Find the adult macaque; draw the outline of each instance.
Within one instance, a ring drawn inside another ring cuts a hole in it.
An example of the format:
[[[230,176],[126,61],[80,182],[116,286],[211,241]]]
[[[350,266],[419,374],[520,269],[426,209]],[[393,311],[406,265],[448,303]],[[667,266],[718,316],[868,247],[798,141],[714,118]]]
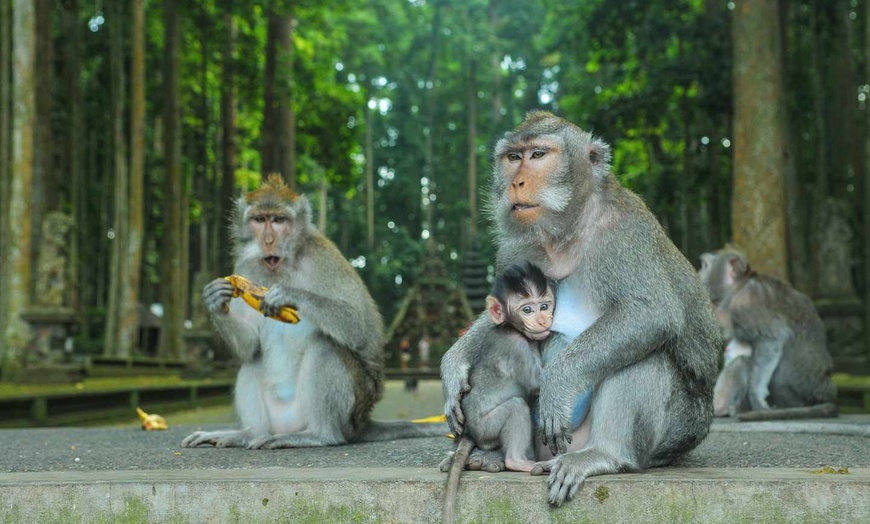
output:
[[[542,372],[539,342],[549,336],[553,317],[554,297],[547,280],[539,268],[528,264],[523,266],[515,265],[496,277],[491,293],[487,298],[487,312],[474,329],[482,329],[481,342],[472,358],[469,380],[471,388],[461,401],[463,411],[467,418],[466,432],[457,437],[457,450],[441,464],[442,471],[448,471],[443,508],[443,523],[454,523],[456,494],[460,476],[473,449],[495,452],[502,456],[507,469],[517,471],[530,471],[534,465],[535,456],[530,399],[537,392],[542,380]]]
[[[286,186],[279,175],[270,175],[260,188],[237,200],[233,224],[235,273],[269,288],[257,311],[233,296],[233,286],[221,277],[204,287],[203,297],[217,331],[242,361],[234,393],[235,407],[242,429],[193,433],[181,442],[184,447],[207,445],[264,449],[336,445],[354,441],[442,435],[447,428],[442,424],[415,425],[408,422],[374,422],[369,419],[371,409],[381,397],[383,386],[382,321],[376,306],[359,277],[335,246],[312,226],[309,202]],[[296,308],[301,319],[296,325],[265,317],[277,314],[284,305]]]
[[[717,252],[702,255],[701,278],[706,285],[711,299],[719,311],[719,318],[727,338],[742,347],[748,355],[743,379],[730,382],[725,375],[734,375],[733,363],[725,366],[719,379],[721,399],[730,399],[730,403],[722,409],[717,409],[717,414],[736,414],[751,409],[753,413],[739,416],[746,419],[803,418],[836,415],[834,402],[836,389],[831,378],[832,360],[827,350],[825,328],[809,298],[780,279],[754,272],[743,254],[731,249],[724,249]],[[770,408],[804,408],[785,411]]]
[[[712,419],[712,396],[721,337],[711,305],[695,271],[669,239],[641,200],[619,184],[610,171],[610,147],[572,124],[547,112],[532,112],[523,123],[496,144],[490,200],[497,235],[499,268],[524,260],[539,265],[547,277],[557,281],[555,323],[579,334],[575,337],[551,337],[545,344],[545,372],[539,399],[539,436],[556,458],[538,463],[531,474],[549,473],[549,503],[558,506],[575,494],[588,476],[665,466],[700,443],[707,435]],[[476,325],[445,357],[442,367],[448,423],[460,435],[469,419],[460,402],[464,391],[474,391],[468,379],[472,352],[480,346],[482,330]],[[578,394],[593,389],[589,416],[588,438],[572,430],[571,418]],[[566,453],[570,442],[577,451]]]

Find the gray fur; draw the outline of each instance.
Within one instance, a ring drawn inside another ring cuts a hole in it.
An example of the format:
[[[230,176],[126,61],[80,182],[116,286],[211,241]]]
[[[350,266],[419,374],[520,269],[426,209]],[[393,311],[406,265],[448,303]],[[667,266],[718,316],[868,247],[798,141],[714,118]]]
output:
[[[667,464],[704,440],[712,420],[712,395],[721,338],[709,300],[695,271],[670,240],[641,200],[619,184],[607,168],[608,155],[599,154],[601,143],[572,124],[553,115],[537,113],[498,143],[490,199],[490,211],[496,224],[499,267],[526,260],[536,264],[560,286],[569,286],[600,314],[595,322],[572,341],[547,365],[539,399],[540,435],[554,454],[566,452],[572,404],[578,393],[594,388],[587,446],[539,464],[533,474],[550,471],[550,503],[558,506],[575,494],[587,476],[643,469]],[[506,190],[509,184],[498,152],[534,142],[541,133],[554,137],[562,147],[557,169],[547,175],[547,183],[569,193],[570,205],[560,211],[543,209],[537,222],[528,226],[513,220]],[[478,330],[470,330],[455,347],[456,352],[442,363],[448,421],[454,429],[463,423],[457,408]],[[562,337],[551,337],[549,344],[557,344]]]
[[[711,298],[718,308],[726,336],[751,347],[748,383],[745,388],[731,393],[738,405],[729,410],[733,413],[745,412],[744,401],[753,411],[770,412],[765,415],[753,418],[778,418],[776,408],[808,407],[833,402],[836,396],[836,389],[831,378],[832,359],[827,349],[825,328],[810,299],[783,281],[774,277],[754,272],[743,254],[731,249],[724,249],[717,252],[702,255],[703,264],[700,274],[707,287]],[[806,411],[806,417],[820,416],[816,410]],[[727,366],[722,373],[730,372]]]
[[[479,342],[470,352],[469,389],[460,402],[466,422],[463,433],[457,432],[457,451],[441,463],[441,471],[449,471],[444,500],[443,521],[448,524],[454,521],[455,498],[460,476],[473,449],[498,452],[506,463],[534,461],[535,457],[531,424],[530,398],[539,388],[542,381],[542,369],[538,343],[531,341],[511,327],[497,326],[485,312],[471,329],[475,331],[473,338]],[[445,357],[451,353],[452,347]]]
[[[238,200],[232,229],[236,262],[233,272],[270,289],[261,304],[261,312],[255,311],[239,298],[232,298],[233,287],[221,277],[204,287],[203,298],[216,330],[242,362],[234,392],[235,408],[241,423],[240,430],[193,433],[181,442],[184,447],[207,445],[261,449],[338,445],[354,441],[444,435],[447,425],[371,424],[369,418],[372,407],[382,396],[383,384],[382,320],[376,306],[361,279],[335,246],[312,226],[309,202],[301,196],[292,202],[277,206],[272,202],[259,212],[281,215],[293,226],[275,241],[283,264],[277,269],[270,269],[263,262],[263,248],[249,226],[249,217],[258,204],[248,204],[244,198]],[[302,321],[296,325],[286,324],[266,317],[287,304],[297,308]]]

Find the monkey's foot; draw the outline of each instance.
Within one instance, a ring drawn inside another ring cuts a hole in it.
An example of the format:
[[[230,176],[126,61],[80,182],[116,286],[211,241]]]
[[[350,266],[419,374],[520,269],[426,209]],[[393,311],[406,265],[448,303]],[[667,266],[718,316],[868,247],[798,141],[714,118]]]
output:
[[[536,463],[532,461],[528,460],[513,460],[509,458],[505,458],[505,465],[506,469],[510,471],[525,472],[531,472],[536,465]]]
[[[471,452],[468,460],[467,469],[484,471],[492,473],[500,472],[505,470],[505,458],[503,453],[499,450],[483,451],[485,450],[476,449]]]
[[[439,465],[439,470],[442,472],[448,472],[455,452],[448,452],[446,456]]]
[[[310,432],[301,432],[292,434],[266,435],[254,439],[245,446],[249,449],[279,449],[309,447],[318,447],[341,444],[345,442],[327,438],[321,435],[317,435]]]
[[[589,476],[616,473],[624,470],[616,460],[600,449],[590,448],[576,452],[572,452],[558,456],[552,460],[536,463],[530,473],[534,475],[541,475],[549,471],[548,484],[549,490],[548,501],[550,505],[558,507],[575,495]]]
[[[239,430],[226,430],[224,431],[215,431],[211,432],[197,431],[188,436],[182,442],[180,446],[190,448],[208,445],[216,447],[243,447],[247,444],[248,436],[246,432]]]

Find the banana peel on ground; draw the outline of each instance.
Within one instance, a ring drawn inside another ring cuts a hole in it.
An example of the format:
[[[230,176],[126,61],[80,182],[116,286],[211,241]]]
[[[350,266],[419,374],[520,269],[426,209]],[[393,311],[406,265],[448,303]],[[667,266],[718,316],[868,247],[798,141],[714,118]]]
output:
[[[168,430],[168,424],[164,417],[156,414],[149,414],[143,411],[141,408],[137,407],[136,410],[139,418],[141,422],[141,426],[143,430],[151,431],[156,430]]]
[[[411,420],[412,423],[418,423],[416,424],[425,423],[441,423],[447,421],[446,415],[441,414],[443,415],[439,415],[416,419]],[[447,433],[447,437],[454,440],[455,436],[451,433]]]
[[[231,275],[223,278],[234,287],[234,297],[240,297],[251,307],[260,312],[260,304],[269,288],[263,286],[259,286],[247,279],[238,275]],[[283,306],[278,315],[268,317],[284,322],[294,324],[299,323],[299,315],[295,308],[288,306]]]

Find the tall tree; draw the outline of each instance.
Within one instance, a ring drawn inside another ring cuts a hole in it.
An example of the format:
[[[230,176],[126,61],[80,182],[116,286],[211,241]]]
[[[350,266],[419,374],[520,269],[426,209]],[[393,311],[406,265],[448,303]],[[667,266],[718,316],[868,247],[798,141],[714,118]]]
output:
[[[185,313],[187,268],[184,264],[186,248],[184,229],[184,188],[181,161],[180,104],[180,45],[179,14],[176,0],[168,0],[163,3],[165,39],[163,58],[163,142],[165,182],[164,205],[164,230],[161,255],[161,285],[163,309],[161,336],[158,354],[165,358],[180,358],[183,352],[183,324]]]
[[[3,209],[7,213],[8,227],[8,241],[2,248],[5,254],[4,272],[0,277],[5,280],[5,324],[2,342],[3,356],[2,379],[6,380],[15,378],[22,368],[27,340],[28,327],[20,315],[31,302],[32,224],[31,220],[34,160],[33,141],[36,111],[35,91],[36,29],[34,6],[31,0],[15,0],[13,7],[13,69],[12,99],[13,103],[12,146],[12,167],[9,205]]]
[[[111,4],[112,11],[109,19],[111,75],[112,81],[112,134],[114,206],[113,213],[113,236],[111,246],[108,305],[106,312],[106,323],[103,354],[107,356],[130,357],[130,347],[120,346],[120,321],[122,314],[122,289],[128,285],[127,280],[129,276],[128,267],[129,187],[127,156],[127,146],[125,129],[126,85],[126,76],[124,70],[124,47],[123,28],[127,26],[123,10],[124,2],[115,2]]]
[[[785,219],[785,156],[787,149],[787,134],[783,128],[784,121],[778,0],[758,0],[739,3],[733,14],[735,120],[734,125],[734,187],[732,209],[734,240],[745,252],[757,270],[788,279],[788,266]]]
[[[145,123],[145,69],[144,0],[132,0],[130,17],[131,25],[130,126],[129,205],[127,221],[126,266],[126,283],[122,288],[118,343],[119,354],[130,355],[138,342],[138,308],[142,271],[142,252],[144,232],[143,215],[144,183]]]
[[[11,177],[9,133],[11,124],[10,105],[10,39],[11,21],[10,2],[6,0],[0,0],[0,340],[3,340],[6,312],[5,299],[6,295],[5,286],[6,280],[2,275],[8,273],[4,250],[7,243],[9,217],[5,211],[9,206],[9,197]],[[0,347],[0,363],[3,359],[3,351]]]
[[[225,224],[235,193],[235,172],[237,164],[236,115],[235,62],[235,45],[237,34],[236,22],[232,12],[232,2],[228,2],[227,12],[224,13],[225,38],[222,53],[223,67],[221,89],[222,166],[221,171],[220,195],[218,199],[216,215],[219,223],[221,243],[217,248],[221,255],[219,265],[222,274],[232,273],[233,263],[229,247],[232,245],[229,228]]]
[[[41,225],[47,211],[58,209],[58,182],[55,178],[54,167],[54,139],[52,135],[52,126],[54,70],[53,0],[35,0],[36,20],[36,123],[34,149],[34,186],[32,194],[33,202],[33,221],[34,255],[37,255],[40,245]]]
[[[469,232],[472,246],[477,238],[477,221],[478,217],[477,208],[477,116],[478,98],[476,78],[476,60],[471,52],[468,58],[468,75],[466,93],[468,118],[467,161],[469,220]]]
[[[77,132],[66,132],[65,137],[62,169],[69,183],[69,194],[75,226],[70,237],[69,268],[69,305],[79,312],[79,292],[81,279],[79,273],[80,262],[79,257],[83,226],[84,206],[81,199],[85,193],[80,148],[85,143]],[[63,49],[63,80],[68,119],[66,123],[68,129],[77,130],[82,129],[82,105],[80,84],[81,74],[81,54],[79,14],[79,0],[64,0],[62,21],[63,33],[66,39]]]
[[[367,96],[364,111],[365,141],[365,157],[366,203],[367,243],[367,248],[373,251],[375,244],[374,211],[374,157],[372,121],[372,106],[375,102]],[[321,208],[325,209],[325,205],[321,205]]]
[[[292,38],[295,22],[291,7],[281,5],[280,10],[276,9],[269,12],[267,33],[266,52],[263,131],[262,172],[264,176],[272,172],[280,172],[291,188],[296,186],[296,143],[295,115],[293,108],[293,49]]]
[[[865,354],[870,351],[867,347],[870,346],[870,111],[865,111],[865,160],[863,176],[863,222],[862,226],[864,269],[864,328]],[[865,82],[870,83],[870,59],[866,59],[870,54],[870,6],[865,7],[865,37],[864,41],[865,71]]]

